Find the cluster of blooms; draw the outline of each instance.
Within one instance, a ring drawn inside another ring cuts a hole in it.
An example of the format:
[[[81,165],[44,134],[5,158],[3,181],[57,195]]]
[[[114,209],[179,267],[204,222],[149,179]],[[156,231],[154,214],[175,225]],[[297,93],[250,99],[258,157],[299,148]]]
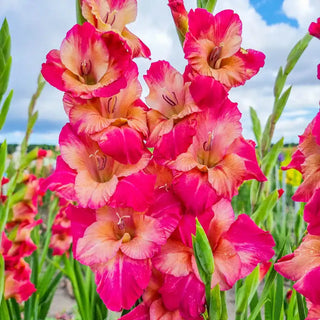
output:
[[[4,258],[5,264],[5,281],[4,296],[6,299],[15,298],[18,303],[25,301],[36,291],[34,285],[30,282],[31,270],[28,264],[23,258],[31,255],[33,251],[37,248],[31,238],[31,233],[34,227],[42,222],[41,220],[35,220],[38,210],[39,182],[35,176],[30,174],[26,174],[23,179],[20,186],[24,193],[23,199],[13,205],[11,212],[10,210],[9,218],[2,236],[0,251]],[[0,201],[6,201],[6,197],[2,196]],[[8,181],[3,181],[3,183]]]
[[[301,244],[293,253],[283,257],[275,265],[275,269],[283,276],[297,282],[292,287],[306,297],[308,309],[309,309],[307,320],[316,320],[320,318],[320,291],[319,286],[314,284],[320,283],[320,111],[308,126],[300,137],[298,147],[292,157],[292,159],[288,166],[282,169],[297,169],[302,175],[303,181],[296,191],[292,199],[295,201],[306,202],[304,210],[304,219],[307,223],[307,234],[303,239]],[[317,23],[313,22],[310,26],[309,30],[310,34],[320,39],[320,18],[318,18]],[[320,80],[319,70],[319,64],[318,69],[318,77]]]
[[[254,142],[243,139],[238,106],[228,99],[228,90],[243,83],[257,73],[264,63],[264,55],[258,51],[241,49],[241,22],[238,15],[229,9],[214,16],[203,9],[192,10],[187,14],[182,1],[170,1],[170,6],[177,28],[185,38],[184,51],[188,63],[183,75],[164,60],[153,63],[144,78],[149,88],[146,104],[140,99],[142,89],[138,79],[138,69],[132,59],[139,56],[150,57],[149,49],[124,26],[136,17],[137,0],[82,0],[82,13],[87,21],[82,25],[75,25],[67,34],[59,50],[50,50],[41,72],[49,83],[65,92],[63,102],[69,121],[62,129],[59,140],[61,151],[54,174],[47,179],[48,188],[77,205],[69,205],[67,213],[70,220],[73,239],[73,252],[76,259],[91,268],[95,274],[97,290],[107,307],[112,310],[130,309],[142,295],[143,302],[122,319],[158,319],[163,316],[169,319],[200,319],[205,309],[205,289],[197,270],[193,251],[191,234],[195,233],[196,216],[206,231],[214,256],[215,268],[212,280],[212,287],[219,283],[221,290],[229,290],[238,279],[245,277],[261,262],[266,262],[272,258],[274,242],[271,235],[261,229],[244,213],[236,219],[231,206],[231,200],[244,180],[253,179],[266,180],[257,163]]]

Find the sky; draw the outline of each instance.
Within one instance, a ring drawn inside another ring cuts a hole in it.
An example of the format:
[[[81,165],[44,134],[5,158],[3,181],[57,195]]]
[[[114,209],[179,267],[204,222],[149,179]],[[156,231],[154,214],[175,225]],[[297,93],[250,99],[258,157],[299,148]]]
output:
[[[320,16],[320,0],[218,0],[215,13],[225,9],[232,9],[239,15],[243,25],[242,47],[246,49],[250,48],[264,52],[266,56],[265,65],[258,74],[242,86],[230,89],[229,96],[232,101],[237,102],[242,115],[243,134],[246,139],[253,139],[252,127],[249,114],[249,106],[255,107],[263,125],[273,108],[273,85],[279,67],[285,65],[286,58],[291,48],[307,32],[309,24]],[[36,81],[46,54],[52,49],[58,49],[67,32],[76,22],[74,0],[0,0],[0,22],[6,17],[8,21],[11,35],[13,60],[9,88],[15,90],[6,123],[0,134],[0,142],[7,138],[8,143],[21,143],[26,126],[27,110],[30,99],[36,88]],[[320,90],[320,82],[316,77],[317,64],[320,63],[320,41],[314,38],[293,71],[288,77],[287,84],[293,86],[286,108],[276,128],[274,141],[284,136],[286,143],[298,142],[298,135],[303,133],[304,129],[319,110]],[[178,71],[183,72],[186,62],[175,30],[170,11],[167,5],[167,0],[138,0],[138,13],[136,21],[127,27],[143,40],[151,50],[151,60],[136,58],[140,73],[140,78],[143,88],[143,99],[148,93],[148,89],[142,78],[152,63],[158,60],[168,60]],[[47,83],[36,105],[39,116],[29,143],[40,143],[57,144],[60,130],[68,120],[63,110],[62,93]],[[184,0],[188,10],[196,7],[196,0]]]

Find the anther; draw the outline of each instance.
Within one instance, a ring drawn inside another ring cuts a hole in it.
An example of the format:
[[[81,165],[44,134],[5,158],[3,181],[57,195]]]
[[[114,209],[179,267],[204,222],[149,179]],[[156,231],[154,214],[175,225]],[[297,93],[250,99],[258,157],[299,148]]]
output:
[[[91,69],[92,65],[90,60],[83,60],[80,65],[81,75],[84,76],[88,75],[91,71]]]

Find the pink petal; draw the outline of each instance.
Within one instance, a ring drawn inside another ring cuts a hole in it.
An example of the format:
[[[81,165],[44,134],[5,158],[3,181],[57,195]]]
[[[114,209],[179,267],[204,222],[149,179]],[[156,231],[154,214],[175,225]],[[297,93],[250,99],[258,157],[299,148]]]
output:
[[[86,228],[83,237],[79,238],[77,244],[76,250],[76,254],[75,258],[81,263],[89,266],[95,264],[102,263],[106,262],[114,257],[117,253],[121,245],[122,240],[117,238],[117,236],[114,231],[114,227],[113,222],[101,221],[97,221],[92,224]]]
[[[152,202],[154,194],[154,187],[156,176],[142,173],[143,172],[138,172],[122,179],[121,179],[117,185],[117,188],[110,201],[110,206],[131,207],[137,211],[145,211]]]
[[[67,217],[70,219],[71,223],[71,231],[73,239],[73,249],[74,255],[76,255],[76,251],[77,245],[78,240],[83,237],[84,234],[86,229],[92,224],[96,221],[96,215],[95,210],[94,210],[87,208],[82,208],[69,205],[67,209],[66,208]]]
[[[140,135],[137,131],[125,126],[120,127],[110,126],[99,139],[98,143],[101,149],[105,154],[110,156],[121,163],[126,164],[134,164],[138,162],[142,156],[142,154],[147,152]]]
[[[193,253],[191,248],[189,248],[182,244],[181,242],[172,240],[168,240],[168,242],[161,248],[161,252],[155,256],[152,260],[152,262],[155,268],[163,273],[172,275],[176,277],[187,276],[192,270],[191,257]]]
[[[161,225],[161,227],[165,234],[166,238],[170,236],[176,228],[180,219],[182,214],[182,210],[180,201],[175,197],[171,190],[166,191],[166,190],[159,189],[155,191],[155,196],[153,202],[148,210],[148,215],[156,219]]]
[[[135,232],[135,236],[128,242],[122,244],[120,249],[123,253],[131,258],[136,259],[144,259],[153,257],[160,250],[160,246],[165,244],[167,239],[165,234],[160,223],[155,219],[149,216],[141,214],[134,215]]]
[[[166,275],[164,284],[159,291],[162,296],[164,305],[167,309],[172,311],[178,309],[179,309],[183,318],[192,319],[202,319],[202,314],[205,309],[204,302],[205,304],[205,291],[203,283],[200,282],[192,272],[188,276],[180,277],[175,277],[170,275]]]
[[[150,320],[149,313],[149,309],[146,304],[142,303],[141,303],[130,312],[118,319],[121,320]]]
[[[246,276],[251,273],[256,266],[260,263],[269,261],[274,256],[274,250],[271,248],[275,246],[275,243],[270,233],[262,230],[253,222],[249,216],[245,214],[240,214],[237,219],[230,227],[225,236],[225,239],[229,240],[234,246],[241,261],[241,278]]]
[[[317,235],[320,236],[320,189],[317,189],[314,194],[310,201],[306,204],[304,211],[304,219],[308,224],[307,231],[308,229],[309,234],[313,235]]]
[[[320,283],[320,265],[309,272],[302,278],[297,282],[293,286],[295,290],[296,290],[314,304],[316,305],[320,305],[320,289],[318,285],[316,285]]]
[[[221,239],[218,244],[213,253],[214,259],[215,269],[212,278],[211,286],[212,288],[219,283],[221,291],[228,290],[232,288],[236,281],[241,278],[240,274],[241,270],[241,262],[236,250],[232,243],[224,239]]]
[[[213,204],[217,202],[219,198],[207,180],[206,174],[204,174],[196,170],[194,170],[187,173],[183,173],[174,178],[173,187],[174,192],[182,202],[186,208],[186,212],[194,215],[198,215],[207,211]]]
[[[149,259],[141,260],[134,260],[122,254],[118,254],[116,257],[104,264],[99,265],[94,268],[94,272],[96,273],[96,277],[97,291],[107,308],[113,311],[120,311],[122,308],[129,309],[133,306],[138,298],[142,295],[143,291],[148,285],[151,275],[151,265]]]

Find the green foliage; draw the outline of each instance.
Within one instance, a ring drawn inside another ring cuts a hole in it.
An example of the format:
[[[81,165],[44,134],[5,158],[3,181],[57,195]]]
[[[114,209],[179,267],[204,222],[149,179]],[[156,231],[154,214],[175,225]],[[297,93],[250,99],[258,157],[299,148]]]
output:
[[[199,8],[203,8],[210,12],[213,12],[216,5],[217,0],[197,0],[197,7]]]
[[[196,222],[196,235],[192,236],[193,244],[194,251],[198,269],[200,276],[205,285],[211,285],[211,281],[212,275],[214,271],[214,263],[212,251],[207,237],[201,225],[197,219]]]
[[[4,174],[6,162],[7,152],[7,145],[6,140],[1,144],[0,149],[0,182]]]
[[[10,53],[11,49],[11,40],[10,36],[9,27],[6,19],[5,19],[2,24],[0,31],[0,100],[1,102],[3,96],[7,89],[8,85],[11,67],[11,63],[12,61]]]
[[[254,108],[250,107],[250,114],[253,126],[253,130],[257,144],[259,145],[260,144],[261,136],[261,124],[256,112]]]

